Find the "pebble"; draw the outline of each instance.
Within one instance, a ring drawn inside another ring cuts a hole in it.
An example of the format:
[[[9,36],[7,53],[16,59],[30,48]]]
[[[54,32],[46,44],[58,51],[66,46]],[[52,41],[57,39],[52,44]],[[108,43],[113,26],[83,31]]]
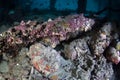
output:
[[[0,64],[0,72],[5,73],[7,73],[9,71],[9,67],[7,62],[6,61],[2,61]]]

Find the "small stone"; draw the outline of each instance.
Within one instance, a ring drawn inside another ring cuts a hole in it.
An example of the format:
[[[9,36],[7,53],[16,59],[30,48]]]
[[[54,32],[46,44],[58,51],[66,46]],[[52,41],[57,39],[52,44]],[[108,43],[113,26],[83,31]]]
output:
[[[119,50],[120,50],[120,42],[118,42],[116,46],[116,49]]]
[[[48,22],[52,21],[52,19],[48,19]]]
[[[106,52],[107,59],[111,61],[116,64],[118,64],[120,61],[119,51],[117,51],[114,47],[110,47],[106,50],[105,54]]]
[[[1,76],[0,76],[0,80],[6,80]]]
[[[17,25],[19,25],[19,22],[14,22],[13,24],[16,26]]]
[[[0,72],[5,73],[9,71],[8,63],[6,61],[2,61],[0,64]]]

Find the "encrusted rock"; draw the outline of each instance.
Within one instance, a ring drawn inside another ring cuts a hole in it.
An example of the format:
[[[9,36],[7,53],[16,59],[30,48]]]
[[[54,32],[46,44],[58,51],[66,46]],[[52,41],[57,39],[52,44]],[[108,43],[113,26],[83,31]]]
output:
[[[89,55],[90,53],[90,51],[86,42],[85,39],[79,39],[75,40],[69,44],[64,46],[65,47],[64,50],[65,56],[70,59],[73,60],[79,57],[80,57],[81,54],[85,55],[83,54]]]
[[[74,68],[72,68],[72,76],[78,80],[78,79],[83,80],[106,80],[111,78],[113,74],[112,64],[107,62],[107,61],[103,55],[102,54],[99,58],[95,57],[94,56],[89,50],[89,48],[86,43],[84,39],[77,39],[79,40],[75,40],[70,43],[70,45],[67,45],[65,48],[64,54],[66,55],[67,53],[67,57],[72,60],[74,64]]]
[[[95,21],[92,19],[84,17],[83,14],[79,14],[81,15],[72,15],[62,18],[64,17],[59,17],[53,20],[51,19],[41,24],[37,21],[28,21],[26,22],[22,21],[18,26],[17,24],[12,28],[11,28],[7,31],[0,34],[0,56],[4,56],[3,57],[2,59],[9,61],[9,65],[5,63],[7,62],[1,61],[0,68],[0,70],[2,77],[0,76],[1,79],[3,76],[7,79],[13,80],[22,79],[28,79],[29,77],[29,80],[35,79],[56,80],[108,80],[112,77],[113,73],[113,70],[112,65],[108,60],[109,60],[116,64],[118,64],[120,60],[120,42],[118,42],[113,46],[110,45],[111,41],[118,38],[113,36],[113,26],[114,28],[113,23],[110,22],[103,25],[100,30],[96,33],[94,31],[96,30],[92,30],[91,31],[93,25],[94,25]],[[59,50],[55,50],[57,45],[57,49],[59,47],[58,43],[63,48]],[[9,58],[8,55],[15,56],[14,59]],[[86,31],[90,30],[90,34],[88,36],[89,32],[87,33],[86,32]],[[81,33],[85,33],[86,34],[81,36]],[[8,75],[4,76],[7,71]],[[7,53],[7,57],[5,54],[3,55],[3,53]],[[8,66],[10,67],[9,72],[8,70]],[[75,40],[70,40],[72,39],[77,39]],[[69,41],[66,43],[64,42]],[[115,33],[117,33],[116,30]],[[31,62],[32,65],[30,65]],[[23,48],[26,47],[28,48]],[[26,55],[27,52],[27,57]],[[105,55],[103,54],[106,53]],[[106,58],[108,59],[107,61]],[[30,63],[29,62],[30,59]]]
[[[13,56],[17,55],[17,54],[21,49],[23,47],[28,47],[32,44],[36,42],[42,41],[43,42],[48,45],[53,46],[51,47],[56,47],[60,42],[64,40],[68,40],[69,38],[74,37],[72,34],[75,34],[76,37],[80,31],[80,33],[85,32],[92,29],[93,24],[94,26],[95,21],[92,19],[84,17],[83,14],[79,14],[81,15],[74,15],[68,16],[64,18],[59,17],[54,20],[50,20],[47,22],[45,22],[41,24],[36,21],[30,21],[26,22],[22,21],[21,22],[20,24],[11,28],[7,31],[2,33],[0,36],[0,54],[2,55],[4,53],[8,53],[12,55]],[[79,32],[76,35],[75,33],[75,32]]]
[[[110,45],[105,51],[104,53],[107,59],[111,61],[116,64],[118,64],[120,61],[120,48],[119,50],[120,45],[120,41],[114,40],[113,40]]]
[[[71,75],[70,70],[70,69],[72,65],[73,64],[69,61],[65,60],[60,56],[59,52],[58,52],[50,47],[47,47],[42,44],[38,43],[33,45],[30,47],[29,53],[28,51],[28,55],[31,59],[31,62],[36,69],[44,75],[44,76],[49,78],[53,80],[57,80],[64,79],[70,76],[68,75]]]
[[[98,56],[100,56],[109,45],[111,41],[113,38],[113,32],[112,34],[113,29],[113,25],[110,21],[109,23],[105,23],[102,28],[97,32],[99,33],[96,33],[96,34],[92,36],[91,43],[90,44],[93,51],[93,55],[94,54]],[[115,27],[115,26],[114,25],[114,27]]]

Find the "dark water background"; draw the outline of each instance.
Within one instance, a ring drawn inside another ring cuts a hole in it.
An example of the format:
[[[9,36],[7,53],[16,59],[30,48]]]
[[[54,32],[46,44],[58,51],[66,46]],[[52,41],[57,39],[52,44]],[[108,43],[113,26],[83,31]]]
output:
[[[120,11],[120,6],[119,8],[120,2],[120,0],[114,0],[116,1],[112,0],[0,0],[0,22],[10,23],[16,21],[22,21],[20,20],[25,19],[26,16],[38,15],[43,14],[52,14],[57,16],[62,15],[67,15],[73,13],[85,13],[87,17],[88,16],[92,17],[94,16],[100,18],[106,17],[107,18],[111,20],[111,19],[114,20],[119,20],[120,16],[119,17]],[[52,16],[51,17],[52,19]]]

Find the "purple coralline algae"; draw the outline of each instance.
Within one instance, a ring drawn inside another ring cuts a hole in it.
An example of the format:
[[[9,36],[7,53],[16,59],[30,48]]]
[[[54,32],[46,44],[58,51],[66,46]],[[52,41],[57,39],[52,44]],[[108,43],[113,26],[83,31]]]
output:
[[[39,41],[44,42],[44,43],[53,47],[57,47],[55,46],[60,43],[60,41],[66,40],[70,38],[71,37],[75,37],[70,34],[74,34],[76,32],[85,32],[91,29],[94,24],[95,23],[93,19],[87,18],[84,17],[83,14],[79,14],[81,15],[66,16],[68,17],[62,18],[61,17],[54,19],[56,20],[50,20],[47,22],[45,22],[41,24],[38,23],[40,22],[34,21],[30,21],[26,22],[22,21],[21,22],[19,25],[9,29],[8,31],[4,32],[1,34],[0,35],[0,54],[5,53],[9,53],[13,55],[16,55],[18,52],[22,47],[26,47],[27,45],[27,47],[32,44]],[[78,35],[77,33],[76,35]]]

